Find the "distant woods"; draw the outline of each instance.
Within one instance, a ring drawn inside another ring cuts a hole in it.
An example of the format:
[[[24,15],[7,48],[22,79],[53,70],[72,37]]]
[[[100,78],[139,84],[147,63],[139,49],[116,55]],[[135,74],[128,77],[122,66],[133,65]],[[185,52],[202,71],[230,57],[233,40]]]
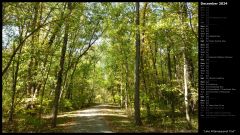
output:
[[[14,2],[3,2],[2,25],[2,110],[4,122],[14,126],[16,131],[37,130],[44,126],[44,116],[51,115],[51,126],[55,128],[58,123],[57,117],[59,112],[79,109],[89,106],[94,103],[114,103],[120,106],[133,118],[136,125],[156,124],[165,130],[197,130],[198,95],[198,3],[167,2],[162,3],[146,2],[126,3],[68,2],[54,3],[34,2],[30,3]]]

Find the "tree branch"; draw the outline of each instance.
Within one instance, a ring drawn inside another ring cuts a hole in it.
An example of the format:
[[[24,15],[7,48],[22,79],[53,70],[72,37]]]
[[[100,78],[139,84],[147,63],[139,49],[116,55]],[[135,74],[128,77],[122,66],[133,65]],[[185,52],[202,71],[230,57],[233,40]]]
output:
[[[57,21],[61,21],[61,19],[50,21],[52,22],[44,23],[46,22],[48,17],[47,17],[46,17],[43,24],[40,25],[34,30],[29,34],[21,41],[17,47],[13,52],[12,56],[11,56],[9,61],[8,62],[6,66],[3,70],[2,72],[2,76],[4,76],[4,75],[8,69],[12,62],[12,61],[16,54],[19,50],[24,44],[26,40],[36,32],[42,28],[43,27],[47,25]],[[68,15],[64,18],[62,19],[64,19],[68,17]],[[48,16],[51,14],[49,12]],[[52,12],[51,10],[50,12]]]

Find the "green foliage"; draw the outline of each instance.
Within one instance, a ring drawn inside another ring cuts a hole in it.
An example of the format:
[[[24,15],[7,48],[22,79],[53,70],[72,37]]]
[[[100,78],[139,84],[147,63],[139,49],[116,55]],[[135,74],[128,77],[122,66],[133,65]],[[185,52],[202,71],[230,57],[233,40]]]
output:
[[[87,96],[86,95],[82,95],[78,97],[77,97],[74,99],[72,100],[74,100],[73,107],[77,109],[83,108],[86,102]]]
[[[32,128],[36,130],[36,129],[40,129],[43,125],[44,126],[45,123],[41,120],[35,117],[33,117],[30,115],[31,116],[26,116],[24,123],[24,125],[29,125],[26,127],[28,127]]]
[[[73,109],[73,107],[71,106],[73,106],[71,101],[67,99],[63,99],[60,101],[60,105],[59,108],[64,111],[68,111]]]

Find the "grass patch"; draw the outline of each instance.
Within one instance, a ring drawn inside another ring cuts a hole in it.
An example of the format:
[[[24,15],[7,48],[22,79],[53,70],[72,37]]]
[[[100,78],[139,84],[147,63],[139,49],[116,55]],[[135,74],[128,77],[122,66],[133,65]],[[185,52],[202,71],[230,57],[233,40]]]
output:
[[[52,120],[51,118],[45,118],[40,120],[39,118],[28,116],[26,116],[24,117],[19,118],[16,120],[11,124],[7,122],[3,122],[2,125],[2,131],[6,133],[17,133],[15,132],[24,133],[33,133],[50,132],[56,132],[64,130],[64,127],[59,127],[58,125],[60,124],[72,122],[74,121],[74,118],[66,117],[62,117],[57,119],[57,127],[55,128],[51,128]]]
[[[185,117],[186,116],[179,113],[175,113],[175,122],[173,123],[168,111],[159,111],[154,113],[147,117],[145,110],[141,110],[141,118],[143,125],[139,126],[135,126],[134,122],[134,118],[133,115],[128,115],[124,112],[129,112],[122,109],[118,109],[118,111],[115,111],[116,116],[104,116],[104,117],[107,122],[109,126],[113,131],[113,132],[122,133],[131,133],[129,132],[138,133],[147,133],[151,132],[164,133],[188,132],[197,132],[198,122],[197,116],[196,114],[193,118],[192,116],[192,129],[188,129],[187,124]],[[128,117],[122,117],[116,115],[120,114],[123,115],[123,113]]]
[[[62,133],[63,132],[67,129],[69,124],[70,124],[76,120],[74,117],[68,117],[66,116],[57,118],[57,126],[54,128],[51,127],[52,122],[52,118],[49,114],[42,117],[44,118],[40,119],[37,115],[32,116],[24,113],[20,113],[20,114],[15,115],[15,118],[12,124],[9,124],[6,118],[2,121],[2,132],[7,133],[49,133],[54,133],[58,132]],[[81,109],[89,108],[88,107],[97,105],[99,104],[93,103],[85,106]],[[59,115],[67,113],[62,111],[62,110],[59,110]]]

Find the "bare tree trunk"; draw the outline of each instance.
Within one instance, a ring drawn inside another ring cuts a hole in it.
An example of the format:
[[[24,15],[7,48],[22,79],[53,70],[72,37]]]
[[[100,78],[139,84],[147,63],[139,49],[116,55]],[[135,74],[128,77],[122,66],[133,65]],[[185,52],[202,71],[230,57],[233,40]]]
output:
[[[128,77],[129,71],[128,67],[127,58],[125,62],[126,70],[126,82],[125,86],[126,84],[125,93],[125,108],[127,111],[128,107],[128,87],[129,89],[128,82]]]
[[[143,59],[141,56],[141,65],[140,63],[141,67],[141,71],[143,80],[144,89],[147,99],[145,99],[146,101],[145,100],[147,113],[147,117],[148,119],[151,114],[149,113],[151,113],[150,111],[150,107],[149,103],[150,105],[149,100],[150,102],[149,97],[149,92],[147,87],[148,85],[147,84],[146,77],[143,64],[144,62],[143,63]]]
[[[183,55],[184,59],[184,95],[185,107],[186,119],[189,124],[190,120],[189,113],[189,109],[188,94],[188,85],[187,87],[188,78],[187,80],[188,75],[187,70],[187,66],[186,61],[185,54]]]
[[[19,59],[20,61],[20,56],[22,48],[20,48],[20,53],[18,55],[16,64],[16,68],[14,71],[14,59],[12,65],[13,69],[12,73],[13,72],[12,76],[13,74],[12,78],[13,77],[12,92],[11,100],[11,104],[9,116],[9,123],[12,123],[13,122],[13,118],[15,107],[15,100],[16,90],[17,82],[18,72],[20,63]],[[15,47],[12,48],[15,49]]]
[[[121,75],[120,90],[121,94],[120,92],[121,98],[121,109],[123,106],[123,95],[124,97],[123,93],[124,95],[123,90],[123,72],[121,71],[122,72]],[[123,65],[122,68],[123,70]]]
[[[164,65],[161,59],[162,55],[161,48],[159,53],[160,57],[160,66],[161,70],[162,82],[163,84],[165,81],[164,72],[163,67],[164,69]]]
[[[145,93],[147,98],[145,102],[146,102],[147,118],[150,118],[151,113],[150,110],[149,93],[150,95],[149,91],[147,87],[148,86],[147,84],[146,77],[148,81],[149,76],[148,78],[148,74],[147,71],[145,75],[144,65],[143,67],[144,62],[145,62],[147,63],[147,61],[148,60],[144,61],[143,57],[143,53],[144,53],[142,50],[141,58],[140,56],[141,62],[141,71],[144,85]],[[146,12],[148,3],[147,2],[145,3],[144,4],[142,16],[142,21],[143,19],[142,24],[143,29],[142,34],[142,44],[144,48],[145,45],[145,32],[146,16]],[[146,49],[142,49],[144,50]]]
[[[167,50],[167,57],[168,61],[167,59],[168,69],[168,73],[170,84],[172,84],[172,76],[171,63],[170,50],[170,45],[168,45]]]
[[[177,59],[176,61],[176,55],[173,56],[174,72],[174,76],[176,80],[177,79],[178,81],[177,72],[177,61],[176,63]]]
[[[55,91],[55,95],[53,107],[52,112],[53,113],[52,116],[53,117],[52,122],[52,127],[56,127],[57,117],[58,111],[59,97],[60,99],[61,88],[63,72],[64,68],[65,56],[67,45],[68,39],[68,35],[69,25],[67,21],[66,22],[64,37],[63,46],[61,51],[60,68],[59,72],[58,73],[57,85]],[[68,3],[68,9],[70,13],[71,11],[71,2]]]
[[[136,35],[136,53],[135,74],[135,96],[134,101],[135,117],[135,124],[139,126],[139,125],[143,125],[142,124],[140,116],[140,106],[139,99],[140,101],[139,96],[139,84],[140,86],[139,77],[139,71],[140,55],[140,41],[139,24],[139,2],[136,2],[136,28],[137,26]]]
[[[184,43],[183,58],[184,62],[183,66],[184,72],[184,77],[183,75],[184,81],[184,98],[185,108],[186,118],[188,126],[188,128],[189,128],[193,127],[191,125],[191,120],[189,114],[189,101],[188,94],[189,96],[188,91],[188,62],[186,58],[187,58],[187,46],[185,42]],[[184,19],[187,18],[187,9],[185,4],[183,3],[184,4],[179,4],[181,11],[182,9],[181,13],[182,29],[182,33],[183,33]]]
[[[168,71],[168,75],[170,83],[171,88],[172,86],[172,76],[171,63],[170,48],[171,50],[170,45],[168,45],[167,48],[167,59]],[[175,103],[174,99],[175,101],[174,93],[175,92],[171,91],[171,95],[172,99],[170,102],[171,106],[171,114],[172,124],[176,123],[175,122]]]
[[[160,96],[162,96],[161,91],[159,91],[158,87],[160,84],[160,80],[158,78],[158,72],[156,62],[157,62],[156,58],[157,60],[157,43],[155,40],[154,46],[154,50],[151,46],[150,44],[151,55],[151,59],[153,64],[154,76],[153,74],[155,86],[155,94],[154,98],[158,98],[156,99],[160,100]],[[154,108],[156,109],[156,104]]]
[[[45,79],[44,82],[43,87],[41,92],[40,101],[39,117],[40,120],[42,116],[42,109],[43,99],[45,91],[45,87],[48,79],[51,67],[52,61],[53,56],[52,58],[51,56],[50,64],[48,68],[47,74]]]

